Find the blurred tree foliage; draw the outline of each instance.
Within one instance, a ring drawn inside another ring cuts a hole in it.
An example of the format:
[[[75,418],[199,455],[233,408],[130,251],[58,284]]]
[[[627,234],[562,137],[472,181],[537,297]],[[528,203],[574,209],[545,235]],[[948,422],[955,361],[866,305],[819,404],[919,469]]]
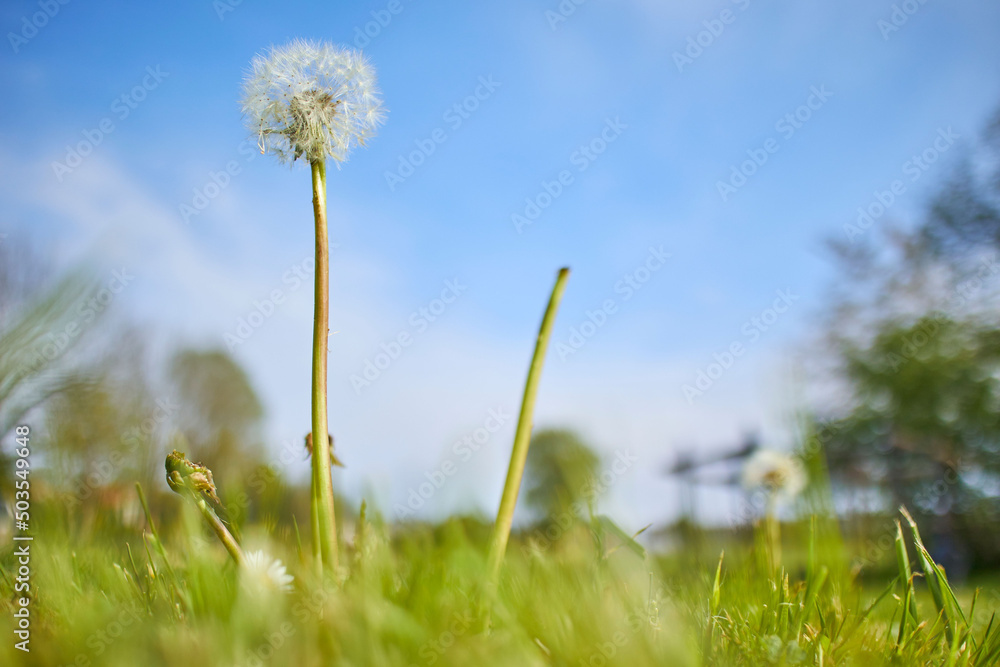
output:
[[[842,488],[866,490],[882,498],[884,510],[904,503],[931,521],[941,544],[972,546],[979,557],[1000,559],[1000,540],[981,530],[983,524],[1000,527],[1000,332],[998,328],[1000,272],[995,253],[1000,247],[1000,146],[997,138],[1000,122],[992,122],[980,152],[964,156],[932,201],[923,224],[906,229],[885,224],[869,230],[861,242],[856,238],[831,243],[842,270],[828,314],[824,346],[833,352],[833,376],[838,382],[841,405],[831,399],[825,446],[831,474]]]
[[[929,218],[922,231],[923,236],[938,254],[955,258],[965,258],[970,251],[974,252],[986,247],[1000,250],[1000,108],[984,134],[981,151],[974,155],[965,157],[955,170],[952,177],[941,190],[931,205]]]
[[[15,427],[61,392],[77,386],[80,380],[72,351],[85,336],[85,327],[80,326],[76,306],[92,292],[94,286],[90,276],[79,270],[54,283],[45,279],[45,260],[23,239],[5,237],[0,240],[0,441],[5,442]],[[12,456],[0,448],[0,502],[13,496]]]
[[[54,284],[46,280],[40,268],[45,263],[26,243],[6,238],[0,244],[0,438],[4,437],[28,413],[77,380],[73,350],[86,336],[88,328],[79,315],[78,308],[95,288],[92,278],[82,271],[73,272]]]
[[[0,438],[25,419],[32,425],[33,464],[39,468],[35,479],[60,495],[78,530],[89,530],[94,522],[138,520],[133,484],[139,480],[152,495],[163,488],[163,456],[169,440],[180,432],[191,444],[191,455],[210,465],[223,485],[233,490],[235,514],[243,516],[256,498],[270,496],[284,488],[276,471],[261,468],[263,407],[245,372],[223,351],[180,350],[167,360],[166,368],[149,349],[154,342],[148,332],[130,326],[126,319],[112,317],[87,305],[99,287],[92,273],[78,270],[54,281],[47,257],[37,255],[27,243],[7,238],[0,241]],[[11,496],[10,454],[0,450],[0,499]]]
[[[57,395],[45,411],[44,433],[49,459],[46,466],[56,472],[58,481],[71,488],[72,502],[76,504],[96,496],[101,488],[116,483],[129,485],[136,480],[148,486],[157,476],[162,464],[161,456],[173,409],[167,393],[157,387],[150,374],[146,335],[139,330],[125,328],[101,331],[106,337],[101,348],[91,350],[92,357],[79,370],[80,382]]]
[[[179,406],[176,422],[190,446],[189,457],[206,465],[213,470],[221,488],[233,487],[241,484],[259,464],[262,458],[261,431],[264,413],[262,405],[246,373],[228,353],[220,349],[204,350],[183,349],[175,354],[169,364],[169,374]]]
[[[580,507],[586,507],[593,503],[600,460],[590,447],[584,443],[576,433],[566,430],[543,430],[532,437],[526,465],[526,488],[525,499],[527,506],[545,517],[578,516]]]
[[[857,402],[828,448],[831,465],[853,479],[886,483],[895,503],[907,503],[927,512],[944,512],[959,508],[975,489],[963,482],[960,474],[974,470],[979,474],[1000,475],[1000,332],[945,318],[927,316],[912,324],[883,325],[869,347],[844,349],[846,376],[852,386]],[[926,482],[946,478],[953,481],[930,496],[920,494]]]

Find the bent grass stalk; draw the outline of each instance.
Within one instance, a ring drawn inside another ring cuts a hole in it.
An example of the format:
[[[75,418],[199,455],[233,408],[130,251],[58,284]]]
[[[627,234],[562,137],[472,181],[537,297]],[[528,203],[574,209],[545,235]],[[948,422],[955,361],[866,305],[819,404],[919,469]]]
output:
[[[509,537],[514,512],[526,461],[533,424],[533,414],[541,373],[555,318],[570,272],[569,268],[562,268],[559,272],[541,325],[527,378],[509,466],[499,509],[491,540],[488,561],[488,583],[491,590],[496,586]]]
[[[328,439],[327,381],[329,321],[329,252],[326,195],[326,180],[325,163],[321,160],[312,160],[311,165],[316,238],[315,257],[315,294],[312,371],[312,443],[326,443]],[[329,446],[313,446],[312,461],[312,484],[311,499],[314,551],[320,569],[325,565],[336,570],[338,559],[336,525]]]
[[[242,550],[230,532],[203,498],[195,496],[194,501],[206,521],[238,566],[243,566],[245,561],[244,555]]]

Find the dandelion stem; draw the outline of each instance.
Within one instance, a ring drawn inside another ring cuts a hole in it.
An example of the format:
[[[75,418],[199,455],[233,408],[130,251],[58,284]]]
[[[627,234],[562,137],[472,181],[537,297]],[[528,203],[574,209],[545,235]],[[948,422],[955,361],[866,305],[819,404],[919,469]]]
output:
[[[781,564],[782,559],[781,548],[780,523],[777,514],[777,507],[776,494],[772,491],[768,497],[765,519],[765,528],[767,540],[767,555],[770,574],[773,573]]]
[[[239,567],[244,564],[244,558],[242,550],[233,536],[203,498],[196,496],[192,496],[195,502],[205,519]]]
[[[568,268],[562,268],[559,272],[541,325],[527,378],[507,476],[491,541],[488,562],[489,583],[492,588],[496,585],[508,541],[518,494],[525,466],[533,423],[533,414],[541,373],[555,318],[570,272]]]
[[[324,446],[328,441],[327,381],[329,320],[329,252],[327,214],[325,162],[315,159],[311,164],[316,239],[315,258],[315,294],[312,381],[312,440],[315,444],[312,454],[312,483],[311,498],[314,553],[321,568],[324,564],[335,570],[337,564],[337,542],[329,446]]]

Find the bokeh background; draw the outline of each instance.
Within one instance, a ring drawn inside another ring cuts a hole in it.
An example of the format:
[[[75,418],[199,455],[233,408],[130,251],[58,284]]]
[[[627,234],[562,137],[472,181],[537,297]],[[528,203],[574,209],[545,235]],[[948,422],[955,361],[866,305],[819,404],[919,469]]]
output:
[[[685,511],[713,524],[738,521],[743,494],[729,470],[692,489],[668,473],[673,465],[740,450],[748,440],[787,451],[801,444],[804,420],[860,416],[863,393],[864,374],[845,374],[843,338],[855,332],[870,343],[891,307],[924,302],[903,295],[925,275],[964,285],[996,248],[989,215],[969,215],[988,231],[928,250],[914,245],[931,231],[966,229],[933,207],[943,201],[969,204],[953,190],[996,166],[989,131],[1000,100],[1000,5],[994,2],[674,2],[646,0],[464,4],[397,0],[343,4],[221,0],[159,4],[5,1],[0,12],[6,42],[0,50],[0,249],[4,282],[0,326],[9,329],[54,290],[64,298],[33,345],[52,351],[2,408],[56,435],[44,461],[87,494],[135,478],[134,466],[163,486],[156,472],[178,428],[225,481],[263,462],[290,484],[309,479],[302,439],[309,427],[312,224],[308,170],[280,166],[246,135],[238,103],[242,78],[254,53],[297,37],[362,47],[377,69],[389,116],[378,136],[330,176],[333,335],[330,340],[330,422],[340,460],[334,485],[352,504],[364,497],[388,516],[436,519],[458,511],[491,516],[499,499],[526,369],[548,291],[559,266],[573,267],[538,399],[537,426],[573,429],[597,453],[602,471],[623,455],[631,462],[601,496],[601,509],[630,531],[674,521]],[[886,467],[882,459],[843,493],[877,510],[893,502],[876,491]],[[958,315],[990,313],[997,290],[988,271]],[[997,490],[994,474],[977,462],[963,483],[988,496]],[[458,467],[421,502],[407,504],[421,485],[438,478],[446,460]],[[973,361],[963,386],[998,378],[993,366]],[[972,427],[988,452],[998,442],[986,417]],[[863,228],[857,221],[881,196],[886,210]],[[977,405],[992,416],[996,398],[989,390]],[[860,251],[884,264],[858,271]],[[411,333],[413,345],[395,351],[390,342]],[[847,440],[886,452],[854,432]],[[930,386],[907,375],[902,389]],[[478,452],[455,446],[479,437]],[[745,351],[724,363],[734,342]]]

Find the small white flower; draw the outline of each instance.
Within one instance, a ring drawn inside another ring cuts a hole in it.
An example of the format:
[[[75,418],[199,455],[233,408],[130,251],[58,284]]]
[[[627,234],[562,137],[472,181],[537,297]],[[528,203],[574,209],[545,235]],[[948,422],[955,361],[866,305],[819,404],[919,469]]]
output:
[[[287,591],[291,590],[294,577],[288,573],[281,560],[272,558],[261,550],[245,553],[243,568],[241,572],[241,579],[246,586],[256,591]]]
[[[755,452],[746,462],[743,469],[742,480],[744,486],[749,489],[764,488],[770,493],[783,499],[790,499],[802,492],[806,484],[806,473],[800,461],[792,456],[772,450],[762,449]]]
[[[332,159],[338,163],[347,159],[349,152],[372,136],[384,117],[374,70],[359,51],[324,43],[296,40],[284,46],[271,48],[267,55],[256,55],[251,64],[251,70],[245,78],[241,103],[247,126],[257,140],[262,151],[272,150],[282,162],[291,163],[301,157],[309,161]]]

